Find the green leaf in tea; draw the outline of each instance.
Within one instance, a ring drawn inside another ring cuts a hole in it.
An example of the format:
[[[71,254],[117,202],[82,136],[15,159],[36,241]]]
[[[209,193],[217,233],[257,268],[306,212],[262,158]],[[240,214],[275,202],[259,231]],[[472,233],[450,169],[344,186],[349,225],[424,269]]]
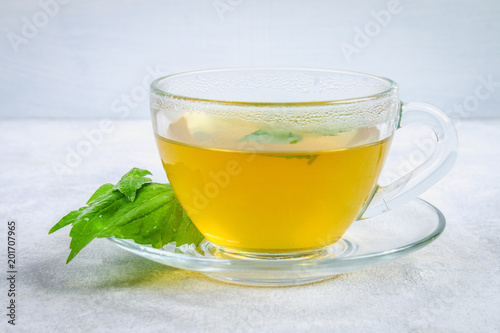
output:
[[[70,232],[71,241],[70,246],[71,251],[67,261],[69,262],[88,244],[95,238],[113,237],[125,239],[130,239],[139,244],[149,244],[157,249],[173,241],[178,245],[193,243],[197,246],[204,238],[191,221],[178,201],[170,185],[166,184],[152,183],[150,178],[145,176],[152,174],[148,171],[135,168],[121,178],[117,184],[104,184],[92,195],[85,206],[66,215],[55,225],[49,230],[50,234],[70,224],[73,226]]]
[[[300,142],[303,138],[303,134],[284,130],[270,129],[260,129],[240,139],[235,142],[252,141],[260,143],[283,144],[294,144]],[[336,136],[345,131],[346,130],[338,129],[334,130],[330,129],[319,128],[310,134],[325,136]]]
[[[308,159],[307,164],[310,165],[315,161],[318,156],[318,154],[313,154],[311,155],[272,155],[270,156],[275,157],[289,159]]]
[[[241,139],[237,140],[237,142],[252,141],[260,143],[283,144],[294,144],[300,142],[302,139],[302,135],[288,131],[282,131],[266,129],[261,129],[247,135]]]

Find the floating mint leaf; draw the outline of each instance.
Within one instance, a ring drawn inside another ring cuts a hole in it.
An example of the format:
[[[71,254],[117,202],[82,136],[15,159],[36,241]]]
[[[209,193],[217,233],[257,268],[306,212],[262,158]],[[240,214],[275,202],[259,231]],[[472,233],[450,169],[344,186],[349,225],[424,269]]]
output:
[[[241,139],[237,140],[237,142],[248,141],[252,141],[260,143],[283,144],[294,144],[300,142],[302,139],[302,135],[288,131],[284,131],[272,130],[267,129],[265,130],[261,129],[247,135]]]
[[[310,165],[315,161],[318,156],[318,154],[313,154],[311,155],[272,155],[270,156],[275,157],[289,159],[308,159],[307,164]]]

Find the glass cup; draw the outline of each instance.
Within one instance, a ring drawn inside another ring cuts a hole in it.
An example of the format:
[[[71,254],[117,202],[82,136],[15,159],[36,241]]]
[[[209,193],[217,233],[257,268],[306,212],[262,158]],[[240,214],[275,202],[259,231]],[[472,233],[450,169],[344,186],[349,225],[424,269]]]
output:
[[[261,69],[226,69],[191,72],[167,76],[154,81],[151,86],[151,112],[154,131],[160,155],[170,183],[183,208],[196,226],[221,256],[249,259],[282,259],[317,258],[332,251],[333,245],[356,220],[370,218],[409,201],[433,185],[450,170],[456,158],[457,141],[455,128],[449,118],[436,107],[423,103],[402,103],[398,96],[398,86],[390,79],[363,73],[331,70],[265,68]],[[424,163],[406,175],[386,186],[376,185],[396,130],[412,124],[423,124],[432,129],[437,140],[434,152]]]

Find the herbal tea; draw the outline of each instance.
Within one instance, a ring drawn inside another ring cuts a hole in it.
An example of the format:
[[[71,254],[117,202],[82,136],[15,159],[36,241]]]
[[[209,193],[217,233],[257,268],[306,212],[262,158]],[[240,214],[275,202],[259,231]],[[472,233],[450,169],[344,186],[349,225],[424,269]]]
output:
[[[378,133],[376,128],[365,128],[336,133],[307,133],[259,128],[258,124],[239,122],[232,123],[216,117],[196,113],[185,115],[168,127],[168,139],[157,135],[156,139],[165,170],[176,195],[193,222],[209,241],[225,248],[244,251],[266,253],[292,252],[316,249],[332,244],[339,239],[360,214],[374,192],[378,178],[391,142],[391,138],[373,142]]]

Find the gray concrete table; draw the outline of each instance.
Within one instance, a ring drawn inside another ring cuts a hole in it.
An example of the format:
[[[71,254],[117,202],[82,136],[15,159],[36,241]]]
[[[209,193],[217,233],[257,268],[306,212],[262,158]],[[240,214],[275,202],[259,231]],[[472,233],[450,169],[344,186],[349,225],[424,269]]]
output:
[[[447,228],[442,236],[428,247],[403,258],[367,269],[341,275],[319,283],[288,288],[262,288],[235,286],[212,280],[200,274],[176,269],[143,259],[120,249],[106,240],[95,240],[69,264],[65,265],[69,244],[68,229],[48,236],[47,231],[67,212],[80,206],[100,184],[116,181],[133,166],[151,170],[155,181],[166,182],[148,121],[130,121],[103,123],[96,121],[43,121],[13,120],[0,122],[0,214],[1,236],[0,331],[17,332],[147,332],[260,332],[321,331],[380,332],[498,332],[500,328],[500,264],[500,171],[500,121],[467,121],[459,124],[460,151],[456,167],[441,182],[421,196],[441,209],[447,219]],[[15,284],[16,326],[8,325],[7,236],[7,221],[16,221],[16,279]]]

